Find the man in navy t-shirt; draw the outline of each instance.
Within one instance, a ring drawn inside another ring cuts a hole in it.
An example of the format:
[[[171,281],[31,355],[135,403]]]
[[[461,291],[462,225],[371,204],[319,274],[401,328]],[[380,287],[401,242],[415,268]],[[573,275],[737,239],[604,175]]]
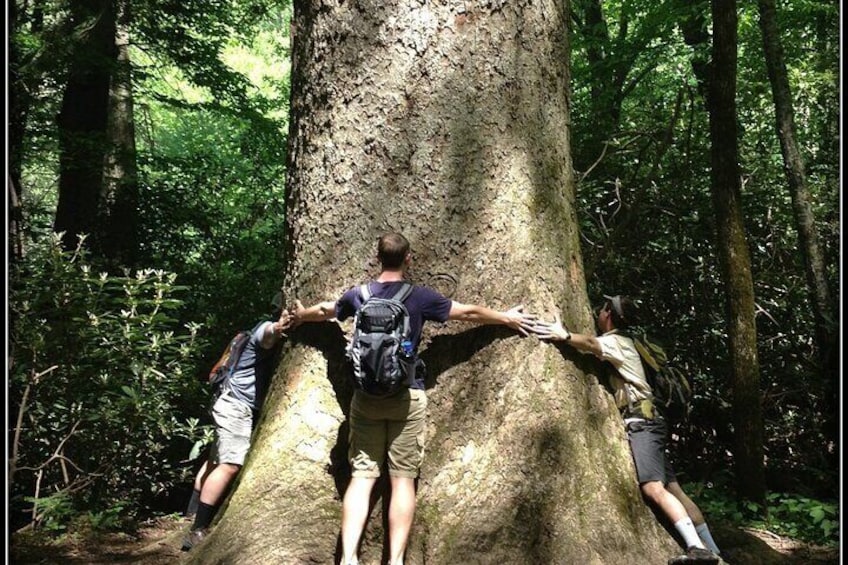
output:
[[[413,384],[396,395],[385,398],[372,397],[356,389],[351,403],[349,456],[352,469],[352,479],[344,495],[342,519],[342,565],[358,564],[356,552],[368,514],[371,490],[376,483],[387,455],[391,494],[389,510],[389,565],[402,565],[409,534],[413,521],[416,502],[415,484],[423,457],[427,400],[422,377],[417,377]],[[411,340],[416,351],[420,342],[424,322],[456,320],[482,324],[496,324],[505,325],[526,335],[535,318],[522,312],[521,305],[502,313],[483,306],[457,303],[429,288],[416,286],[404,302],[409,313]],[[411,261],[410,244],[402,234],[386,233],[378,241],[378,258],[381,264],[381,274],[368,285],[373,297],[392,298],[404,282],[404,275]],[[293,313],[293,325],[335,319],[342,321],[355,315],[362,305],[363,299],[359,286],[346,291],[337,302],[328,301],[306,308],[297,300]]]

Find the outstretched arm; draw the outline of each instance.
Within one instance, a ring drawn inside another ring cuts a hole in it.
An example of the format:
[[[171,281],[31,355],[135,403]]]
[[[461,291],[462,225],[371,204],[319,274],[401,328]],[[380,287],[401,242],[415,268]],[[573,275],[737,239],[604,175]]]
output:
[[[583,352],[591,353],[600,358],[602,354],[602,349],[600,343],[595,336],[569,332],[562,324],[559,312],[555,312],[555,318],[553,322],[546,322],[542,320],[537,321],[531,329],[532,333],[536,334],[541,340],[564,342]]]
[[[266,349],[270,349],[285,335],[285,331],[291,327],[293,322],[293,316],[289,312],[284,310],[281,314],[279,319],[266,327],[261,342],[261,346]]]
[[[290,311],[292,319],[292,326],[296,326],[306,322],[318,322],[330,320],[335,317],[336,301],[330,301],[321,302],[307,308],[298,300],[296,300],[294,309]]]
[[[505,312],[499,312],[483,306],[462,304],[453,300],[448,317],[449,320],[465,321],[480,324],[493,324],[505,325],[527,336],[529,331],[534,325],[535,317],[523,312],[523,306],[517,306]]]

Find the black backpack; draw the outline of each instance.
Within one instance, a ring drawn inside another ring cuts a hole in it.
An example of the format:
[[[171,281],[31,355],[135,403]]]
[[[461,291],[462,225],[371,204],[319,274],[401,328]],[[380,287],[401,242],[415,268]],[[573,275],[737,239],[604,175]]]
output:
[[[367,284],[360,286],[363,304],[355,316],[353,335],[347,348],[347,357],[351,363],[354,384],[357,388],[370,395],[380,397],[391,396],[412,384],[415,374],[416,355],[411,348],[410,338],[409,315],[404,303],[413,290],[413,286],[405,282],[392,298],[383,298],[373,297]]]
[[[693,391],[688,378],[681,370],[669,362],[668,355],[661,346],[644,334],[630,335],[641,358],[646,375],[647,381],[652,390],[654,398],[654,406],[665,419],[671,423],[678,423],[686,420],[691,410],[691,402]]]
[[[219,359],[212,368],[209,373],[207,379],[208,384],[212,387],[214,397],[217,398],[223,392],[224,386],[235,371],[244,350],[252,335],[257,327],[250,331],[244,330],[240,331],[229,341],[227,346]]]

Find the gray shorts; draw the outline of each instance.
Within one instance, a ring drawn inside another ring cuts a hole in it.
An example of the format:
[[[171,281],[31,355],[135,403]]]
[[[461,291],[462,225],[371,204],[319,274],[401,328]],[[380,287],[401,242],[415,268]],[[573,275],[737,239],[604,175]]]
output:
[[[393,477],[414,478],[418,476],[424,452],[427,398],[424,390],[408,389],[394,396],[386,398],[373,398],[359,391],[354,392],[350,413],[350,438],[349,455],[353,477],[376,478],[380,476],[382,467],[388,455],[388,474]]]
[[[216,426],[216,441],[211,450],[209,460],[216,464],[227,463],[242,466],[249,450],[252,430],[253,412],[249,406],[231,397],[226,392],[217,399],[212,410],[212,416]]]
[[[676,477],[666,452],[667,436],[667,429],[665,423],[660,419],[655,420],[639,420],[630,422],[626,426],[627,434],[636,470],[638,481],[640,485],[647,482],[660,481],[666,485],[672,482],[676,482]]]

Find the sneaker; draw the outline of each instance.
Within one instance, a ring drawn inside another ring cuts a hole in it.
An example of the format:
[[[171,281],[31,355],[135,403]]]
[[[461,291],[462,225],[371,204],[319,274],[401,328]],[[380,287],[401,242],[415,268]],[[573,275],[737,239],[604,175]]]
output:
[[[721,561],[719,557],[708,550],[704,548],[700,548],[692,546],[687,549],[686,553],[680,556],[673,558],[668,561],[668,565],[717,565]]]
[[[183,551],[189,551],[204,539],[206,535],[206,531],[201,529],[191,530],[186,536],[183,541],[181,549]]]

